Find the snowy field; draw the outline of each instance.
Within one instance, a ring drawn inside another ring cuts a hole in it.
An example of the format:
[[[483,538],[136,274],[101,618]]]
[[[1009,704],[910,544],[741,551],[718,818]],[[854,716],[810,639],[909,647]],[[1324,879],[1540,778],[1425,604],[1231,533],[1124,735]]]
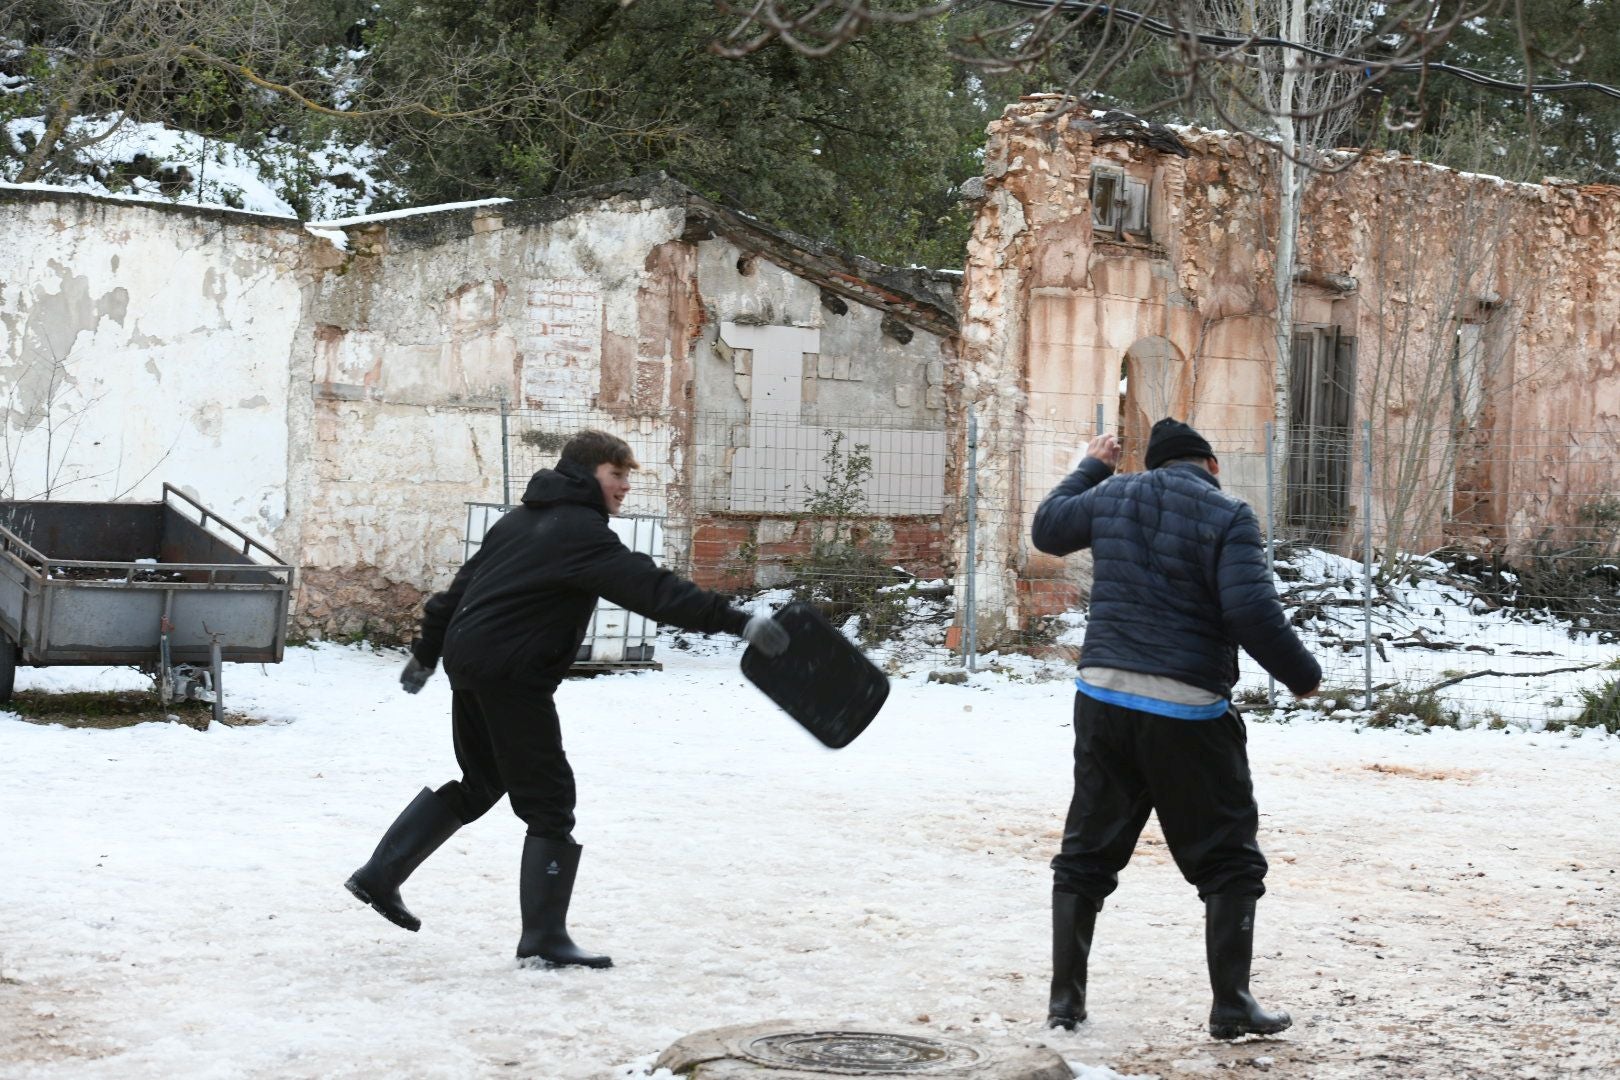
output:
[[[291,649],[282,666],[227,668],[229,704],[267,722],[201,732],[178,725],[72,730],[0,718],[0,1076],[10,1078],[305,1077],[650,1077],[653,1057],[683,1033],[780,1017],[847,1026],[908,1025],[966,1038],[992,1031],[1057,1047],[1083,1077],[1620,1077],[1620,739],[1511,730],[1368,731],[1336,720],[1249,724],[1271,891],[1259,908],[1255,990],[1297,1018],[1284,1038],[1225,1046],[1208,1041],[1200,908],[1151,826],[1097,928],[1089,1021],[1074,1035],[1042,1030],[1048,973],[1049,871],[1069,790],[1071,685],[988,673],[961,687],[899,677],[884,713],[850,749],[825,752],[739,677],[733,646],[661,651],[666,671],[569,681],[559,702],[581,793],[577,836],[586,847],[571,921],[577,941],[614,955],[612,971],[520,970],[513,961],[522,826],[502,804],[427,861],[403,892],[425,927],[409,935],[354,901],[340,885],[415,791],[453,776],[444,678],[413,699],[395,683],[403,653],[334,645]],[[144,684],[129,670],[23,670],[18,687],[107,688]]]

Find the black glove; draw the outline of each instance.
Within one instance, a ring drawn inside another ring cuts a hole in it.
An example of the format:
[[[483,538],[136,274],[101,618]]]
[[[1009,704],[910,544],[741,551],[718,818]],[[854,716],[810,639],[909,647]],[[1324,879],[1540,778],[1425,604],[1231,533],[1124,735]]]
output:
[[[423,665],[413,655],[408,662],[400,677],[400,684],[407,693],[414,694],[418,693],[423,687],[435,670],[436,665]]]
[[[786,650],[790,642],[790,637],[785,628],[768,615],[758,614],[751,616],[740,635],[762,654],[768,658],[777,656]]]

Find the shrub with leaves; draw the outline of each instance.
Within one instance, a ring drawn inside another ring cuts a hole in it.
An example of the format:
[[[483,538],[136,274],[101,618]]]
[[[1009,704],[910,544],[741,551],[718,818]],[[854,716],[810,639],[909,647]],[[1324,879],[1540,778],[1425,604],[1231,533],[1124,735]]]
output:
[[[810,548],[808,554],[790,564],[795,576],[794,598],[817,604],[833,620],[853,614],[860,618],[862,639],[872,644],[897,627],[906,609],[906,592],[890,588],[900,582],[888,559],[888,546],[875,539],[866,517],[868,505],[865,489],[874,467],[868,444],[854,444],[845,450],[846,433],[833,429],[824,430],[830,444],[822,459],[824,471],[817,487],[804,489],[805,500],[800,519],[810,522]]]
[[[1460,711],[1445,706],[1436,693],[1429,691],[1419,691],[1403,688],[1395,688],[1374,699],[1374,710],[1367,722],[1368,726],[1382,728],[1403,726],[1418,722],[1425,728],[1442,727],[1458,728],[1461,718]]]
[[[1581,712],[1567,724],[1573,727],[1601,729],[1610,734],[1620,734],[1620,680],[1608,680],[1598,688],[1581,690],[1583,708]]]

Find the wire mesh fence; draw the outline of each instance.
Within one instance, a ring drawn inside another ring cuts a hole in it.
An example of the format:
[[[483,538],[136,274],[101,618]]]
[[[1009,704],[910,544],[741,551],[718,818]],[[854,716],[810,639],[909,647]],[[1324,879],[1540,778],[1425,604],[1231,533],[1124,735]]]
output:
[[[1281,430],[1262,421],[1242,427],[1199,428],[1219,454],[1221,485],[1253,507],[1266,537],[1285,611],[1326,671],[1314,708],[1381,725],[1620,728],[1620,499],[1613,462],[1620,461],[1620,439],[1612,432],[1539,433],[1534,439],[1483,440],[1473,431],[1417,445],[1387,424]],[[979,416],[966,411],[953,429],[918,430],[890,417],[700,413],[621,416],[580,408],[507,413],[507,498],[518,499],[531,471],[552,465],[567,436],[588,425],[626,437],[643,466],[626,511],[663,519],[664,564],[706,585],[779,603],[791,597],[815,601],[883,663],[980,668],[1029,657],[1055,674],[1072,668],[1084,641],[1090,568],[1086,552],[1060,560],[1034,552],[1027,537],[1039,501],[1078,463],[1097,421],[1020,418],[981,433]],[[1245,657],[1237,697],[1245,708],[1291,707],[1292,699]],[[1142,437],[1126,447],[1124,469],[1141,469]]]
[[[1199,428],[1219,453],[1222,487],[1253,505],[1265,535],[1286,613],[1324,668],[1323,691],[1309,706],[1380,725],[1620,729],[1620,621],[1620,499],[1616,432],[1539,432],[1532,438],[1482,440],[1478,432],[1447,433],[1444,439],[1413,440],[1399,426],[1365,422],[1349,428],[1280,431],[1267,424],[1232,429]],[[1025,547],[1014,552],[1029,580],[1017,627],[1005,632],[1004,643],[1026,653],[1078,657],[1084,634],[1087,575],[1084,555],[1046,566]],[[1095,426],[1044,421],[1024,425],[1026,473],[1015,504],[982,500],[977,510],[1022,542],[1039,501],[1076,463]],[[1239,702],[1257,710],[1291,703],[1291,698],[1245,656]]]
[[[917,428],[893,414],[703,412],[624,416],[593,409],[554,408],[504,413],[507,499],[515,502],[535,469],[552,467],[569,435],[591,426],[625,437],[641,464],[625,511],[663,518],[664,564],[706,586],[778,601],[791,597],[815,601],[883,660],[949,663],[954,655],[945,642],[957,608],[954,584],[944,570],[951,562],[945,431]]]

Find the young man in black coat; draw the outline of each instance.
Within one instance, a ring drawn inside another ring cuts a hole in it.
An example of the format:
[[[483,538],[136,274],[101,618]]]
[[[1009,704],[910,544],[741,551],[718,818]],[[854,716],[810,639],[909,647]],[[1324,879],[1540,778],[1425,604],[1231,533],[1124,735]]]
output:
[[[572,840],[576,785],[564,749],[552,695],[574,660],[600,596],[656,621],[695,631],[737,633],[769,656],[787,647],[788,633],[768,616],[748,614],[625,547],[608,524],[630,490],[629,475],[638,465],[627,443],[605,432],[586,430],[565,444],[557,468],[535,472],[519,506],[499,519],[447,590],[430,598],[401,683],[409,693],[418,693],[441,659],[451,683],[454,748],[463,775],[434,791],[425,787],[389,828],[369,861],[345,882],[350,892],[396,924],[415,932],[421,923],[403,904],[398,889],[411,872],[458,829],[480,817],[505,794],[527,829],[519,878],[523,930],[516,956],[558,966],[611,967],[610,957],[586,953],[571,941],[565,923],[582,848]]]
[[[1248,504],[1220,490],[1218,460],[1207,440],[1186,424],[1167,418],[1154,425],[1146,453],[1147,472],[1113,477],[1121,446],[1112,434],[1091,439],[1084,460],[1038,507],[1031,536],[1036,549],[1061,556],[1090,547],[1094,558],[1094,577],[1075,699],[1074,791],[1060,852],[1053,860],[1053,978],[1047,1026],[1072,1029],[1085,1018],[1087,963],[1097,913],[1116,886],[1150,812],[1156,810],[1171,856],[1206,905],[1206,953],[1214,999],[1208,1029],[1216,1039],[1281,1032],[1292,1023],[1287,1013],[1264,1010],[1249,992],[1255,902],[1263,893],[1267,863],[1257,844],[1258,810],[1253,794],[1243,722],[1231,705],[1239,645],[1297,696],[1316,691],[1322,671],[1293,632],[1273,586],[1256,517]]]

